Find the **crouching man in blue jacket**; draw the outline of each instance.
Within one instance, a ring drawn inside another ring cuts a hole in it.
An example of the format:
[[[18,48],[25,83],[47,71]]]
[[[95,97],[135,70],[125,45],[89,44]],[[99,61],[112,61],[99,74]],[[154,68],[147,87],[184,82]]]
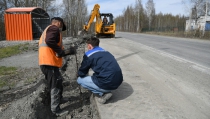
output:
[[[111,91],[117,89],[121,84],[123,80],[123,77],[121,69],[119,65],[113,55],[107,51],[106,51],[100,47],[99,46],[99,39],[95,37],[92,37],[86,41],[88,51],[84,54],[83,59],[81,66],[78,71],[78,76],[77,82],[83,87],[93,92],[96,96],[99,103],[104,104],[112,95]],[[93,75],[91,76],[87,76],[88,73],[90,68],[94,71]]]

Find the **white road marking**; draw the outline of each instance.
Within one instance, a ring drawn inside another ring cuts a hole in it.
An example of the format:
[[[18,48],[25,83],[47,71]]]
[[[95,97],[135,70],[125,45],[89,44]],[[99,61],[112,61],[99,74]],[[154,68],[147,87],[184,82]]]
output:
[[[173,55],[157,49],[144,45],[140,43],[138,43],[144,47],[144,48],[156,53],[166,57],[168,57],[175,60],[179,62],[186,63],[191,63],[192,64],[191,67],[202,72],[206,73],[210,75],[210,68],[204,66],[196,63],[192,61],[187,60],[183,58]]]

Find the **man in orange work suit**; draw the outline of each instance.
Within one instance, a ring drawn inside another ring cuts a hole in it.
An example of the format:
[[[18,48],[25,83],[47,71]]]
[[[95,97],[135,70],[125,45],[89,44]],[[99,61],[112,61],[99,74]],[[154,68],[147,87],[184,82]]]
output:
[[[60,116],[69,112],[61,110],[59,105],[62,103],[63,98],[62,96],[63,86],[62,84],[63,78],[59,70],[59,69],[62,65],[62,57],[66,56],[67,55],[75,54],[76,52],[75,48],[74,47],[70,47],[70,49],[64,50],[63,46],[62,45],[62,39],[61,32],[66,30],[66,27],[62,18],[58,17],[55,17],[51,19],[51,25],[50,25],[45,29],[40,38],[39,43],[39,64],[42,72],[45,76],[45,79],[47,83],[48,88],[50,89],[51,105],[51,109],[52,113],[56,115],[56,116]]]

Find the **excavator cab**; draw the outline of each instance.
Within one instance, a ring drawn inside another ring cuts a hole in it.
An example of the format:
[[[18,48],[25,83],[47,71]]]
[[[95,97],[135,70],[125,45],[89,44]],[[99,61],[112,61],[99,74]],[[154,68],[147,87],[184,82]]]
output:
[[[103,36],[108,36],[115,37],[115,23],[114,22],[112,13],[100,13],[100,16],[102,20],[102,24],[101,31],[100,33],[96,33],[97,38],[98,37]]]
[[[110,13],[101,13],[100,15],[102,19],[103,17],[102,23],[103,21],[103,25],[110,25],[114,23],[113,19],[113,15]]]

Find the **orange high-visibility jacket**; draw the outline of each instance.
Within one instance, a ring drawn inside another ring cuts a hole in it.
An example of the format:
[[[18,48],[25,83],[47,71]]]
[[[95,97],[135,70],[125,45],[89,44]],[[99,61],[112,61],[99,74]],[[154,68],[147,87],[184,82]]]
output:
[[[46,36],[46,32],[47,30],[51,25],[47,27],[42,34],[41,38],[40,36],[39,45],[39,65],[47,65],[51,66],[60,67],[62,66],[62,58],[58,58],[56,55],[56,52],[47,45],[45,41]],[[62,37],[60,32],[60,40],[58,44],[57,45],[61,47],[63,50],[62,41]]]

